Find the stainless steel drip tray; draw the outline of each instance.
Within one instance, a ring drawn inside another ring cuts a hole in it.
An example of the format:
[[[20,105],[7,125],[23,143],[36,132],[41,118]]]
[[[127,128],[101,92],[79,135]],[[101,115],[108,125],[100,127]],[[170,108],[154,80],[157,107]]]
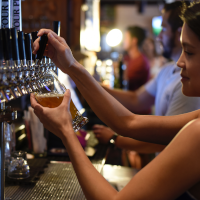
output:
[[[18,185],[16,186],[9,186],[5,187],[5,194],[6,198],[14,200],[38,200],[42,199],[57,200],[57,199],[62,200],[84,200],[86,199],[80,186],[74,170],[72,164],[70,163],[54,162],[56,163],[50,163],[41,176],[37,183],[33,186]],[[94,164],[94,165],[98,171],[100,164]]]

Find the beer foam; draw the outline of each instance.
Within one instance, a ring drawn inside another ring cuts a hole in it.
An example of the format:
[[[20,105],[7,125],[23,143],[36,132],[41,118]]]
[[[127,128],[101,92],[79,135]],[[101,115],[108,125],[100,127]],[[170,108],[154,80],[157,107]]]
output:
[[[65,96],[63,95],[65,94],[61,94],[49,93],[46,93],[42,94],[38,94],[35,96],[40,98],[51,97],[49,98],[53,97],[57,97],[57,98]]]

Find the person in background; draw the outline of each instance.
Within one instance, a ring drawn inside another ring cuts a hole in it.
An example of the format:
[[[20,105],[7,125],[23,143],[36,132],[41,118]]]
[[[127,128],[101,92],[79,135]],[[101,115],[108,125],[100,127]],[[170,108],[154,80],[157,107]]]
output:
[[[142,54],[141,49],[144,39],[145,41],[146,35],[146,30],[138,26],[131,26],[126,29],[126,30],[124,34],[123,45],[123,50],[127,53],[123,58],[123,63],[125,64],[126,68],[124,71],[123,78],[123,83],[125,83],[128,85],[124,85],[124,89],[126,89],[130,91],[132,91],[136,90],[143,85],[149,80],[150,76],[150,67],[148,59]],[[112,155],[108,157],[113,159],[112,160],[108,159],[109,164],[110,163],[115,163],[114,158],[115,160],[115,154],[117,154],[117,157],[120,156],[121,152],[122,151],[112,150],[109,155]],[[146,160],[149,160],[147,155],[141,155],[137,154],[136,156],[140,161],[142,156],[143,158],[143,162],[146,163]],[[149,114],[151,113],[151,109],[147,109],[136,113],[141,114]],[[123,157],[122,161],[123,165],[125,165],[126,159],[126,154],[123,150],[122,153],[122,157]],[[106,88],[106,84],[101,84],[104,85]]]
[[[172,59],[172,62],[168,63],[164,66],[162,68],[158,76],[153,79],[149,82],[132,93],[131,91],[113,90],[105,87],[103,88],[119,101],[128,109],[133,112],[140,112],[148,109],[155,104],[155,115],[162,116],[169,116],[176,115],[189,112],[196,110],[200,108],[200,97],[188,97],[182,94],[181,89],[182,85],[180,81],[181,78],[180,73],[180,68],[177,67],[176,63],[182,51],[180,40],[180,36],[183,23],[180,17],[181,9],[182,2],[178,1],[173,3],[165,5],[162,11],[163,20],[162,23],[162,31],[158,37],[164,49],[163,54],[167,59]],[[117,136],[115,139],[115,145],[118,147],[123,149],[135,151],[142,154],[147,153],[152,153],[159,152],[165,147],[155,144],[142,142],[128,138]],[[107,127],[102,126],[98,125],[94,125],[93,130],[98,140],[104,143],[108,143],[115,133]],[[136,166],[133,161],[132,166],[140,167],[142,166],[141,161],[138,162],[138,155],[134,153],[134,159],[133,157],[133,153],[128,152],[129,161],[133,160],[137,160]],[[185,3],[189,4],[188,2]]]
[[[142,46],[142,52],[147,58],[150,64],[150,79],[154,78],[160,71],[162,67],[167,61],[168,60],[161,55],[157,53],[155,41],[150,37],[149,37],[145,39]]]
[[[163,116],[139,115],[132,113],[122,105],[99,85],[84,67],[74,59],[72,53],[65,40],[52,31],[47,29],[39,30],[38,37],[48,33],[48,46],[44,55],[50,57],[56,66],[71,77],[86,100],[97,115],[103,121],[115,131],[118,131],[121,135],[143,141],[168,145],[156,158],[134,176],[128,184],[119,192],[110,185],[94,167],[85,153],[77,138],[72,126],[72,120],[70,112],[70,91],[67,90],[60,106],[53,108],[42,107],[36,100],[34,94],[31,94],[31,104],[36,114],[45,127],[61,138],[66,148],[76,174],[85,196],[89,200],[102,200],[106,199],[113,200],[127,200],[134,199],[147,200],[151,199],[156,200],[170,200],[175,199],[184,192],[187,191],[187,199],[200,199],[200,153],[199,149],[200,143],[200,110],[174,116]],[[181,44],[183,48],[182,52],[177,64],[181,69],[182,92],[189,97],[197,96],[200,97],[200,28],[200,11],[200,3],[194,3],[190,7],[184,6],[182,16],[184,23],[181,36]],[[34,54],[38,51],[40,37],[34,43]]]
[[[140,49],[143,42],[146,37],[146,32],[143,28],[136,26],[132,26],[127,28],[125,33],[124,35],[123,48],[127,53],[127,54],[124,58],[124,62],[126,65],[126,69],[124,73],[124,80],[128,80],[127,81],[128,86],[127,89],[133,91],[137,89],[144,84],[149,80],[150,70],[150,66],[148,61],[146,57],[142,54]]]

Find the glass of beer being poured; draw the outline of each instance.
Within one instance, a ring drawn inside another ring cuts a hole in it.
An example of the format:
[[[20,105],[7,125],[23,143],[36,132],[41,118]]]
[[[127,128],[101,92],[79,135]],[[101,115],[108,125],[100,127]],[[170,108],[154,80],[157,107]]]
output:
[[[35,92],[35,97],[38,103],[45,107],[54,108],[59,106],[62,102],[66,89],[64,85],[59,81],[57,76],[52,70],[48,70],[44,75],[40,77],[39,81],[37,81],[38,90],[39,91]],[[88,122],[88,118],[82,116],[78,110],[77,109],[72,100],[71,99],[70,106],[70,110],[72,118],[72,125],[75,132],[77,131]]]

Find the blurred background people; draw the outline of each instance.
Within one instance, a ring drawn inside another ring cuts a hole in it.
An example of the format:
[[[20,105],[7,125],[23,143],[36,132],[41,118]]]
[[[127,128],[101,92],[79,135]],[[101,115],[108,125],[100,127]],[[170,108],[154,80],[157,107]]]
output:
[[[151,106],[155,104],[155,115],[162,116],[168,116],[181,114],[196,110],[200,108],[200,97],[187,97],[183,95],[181,89],[182,85],[180,81],[181,78],[180,73],[180,68],[177,67],[176,63],[180,55],[181,55],[182,49],[180,42],[180,38],[181,30],[183,23],[179,16],[180,14],[180,7],[182,3],[178,1],[170,4],[166,4],[162,12],[163,21],[162,22],[162,30],[158,38],[163,46],[163,55],[168,59],[170,58],[172,61],[163,66],[158,76],[154,78],[149,82],[133,92],[131,91],[127,91],[112,89],[105,87],[103,88],[118,100],[126,107],[133,112],[141,112],[151,108]],[[162,147],[149,143],[144,144],[143,142],[138,141],[127,138],[117,137],[115,144],[118,147],[127,149],[127,147],[140,153],[151,153],[162,150]],[[115,133],[107,127],[103,128],[100,126],[94,126],[94,132],[96,136],[100,141],[109,142],[108,133],[111,138]],[[129,161],[134,160],[138,160],[138,158],[133,159],[133,155],[138,157],[138,154],[128,153]],[[138,166],[142,167],[142,161],[140,157],[140,164],[135,165],[133,161],[133,166]]]
[[[138,26],[130,26],[132,27],[128,27],[124,35],[123,48],[127,53],[127,54],[124,58],[124,62],[126,65],[126,69],[124,75],[124,80],[127,80],[127,89],[132,91],[137,89],[144,84],[149,80],[150,70],[150,66],[148,61],[146,57],[142,54],[140,49],[144,40],[145,40],[146,35],[146,31],[142,28]]]
[[[149,62],[150,66],[150,79],[155,77],[160,71],[163,66],[167,61],[167,59],[162,56],[162,52],[157,53],[156,44],[154,39],[150,37],[149,37],[145,39],[142,46],[142,52],[147,58]]]

